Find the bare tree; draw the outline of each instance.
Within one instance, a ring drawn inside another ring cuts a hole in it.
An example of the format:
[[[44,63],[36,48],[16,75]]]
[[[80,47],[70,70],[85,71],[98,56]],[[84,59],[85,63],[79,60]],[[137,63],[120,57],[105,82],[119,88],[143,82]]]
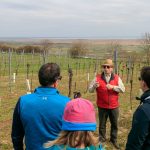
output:
[[[112,56],[114,53],[114,51],[117,51],[115,50],[120,51],[122,50],[122,46],[117,40],[113,40],[107,45],[106,49],[108,53]]]
[[[79,57],[83,57],[86,56],[86,55],[88,52],[87,44],[85,42],[81,41],[77,41],[73,43],[72,42],[72,46],[69,50],[70,57],[75,58]]]
[[[48,56],[50,49],[51,48],[53,44],[50,40],[46,39],[41,41],[41,46],[43,59],[43,63],[46,63],[46,56]]]
[[[120,43],[116,40],[113,40],[109,42],[106,46],[106,52],[105,57],[108,58],[113,58],[115,51],[117,53],[121,51],[122,49],[122,47]]]
[[[41,50],[39,46],[27,45],[28,46],[18,47],[17,49],[17,53],[21,53],[22,51],[23,49],[24,51],[24,53],[32,53],[34,51],[36,53],[40,53]]]

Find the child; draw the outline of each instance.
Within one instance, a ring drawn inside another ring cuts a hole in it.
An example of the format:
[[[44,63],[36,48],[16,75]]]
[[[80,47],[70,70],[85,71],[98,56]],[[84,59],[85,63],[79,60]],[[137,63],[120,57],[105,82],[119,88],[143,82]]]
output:
[[[62,130],[59,136],[56,140],[52,141],[49,142],[45,144],[45,147],[49,149],[46,150],[76,150],[74,149],[83,150],[104,150],[101,145],[99,145],[98,137],[97,139],[92,132],[96,130],[96,123],[95,112],[93,104],[89,101],[82,98],[76,98],[69,102],[68,102],[64,111],[62,127]]]

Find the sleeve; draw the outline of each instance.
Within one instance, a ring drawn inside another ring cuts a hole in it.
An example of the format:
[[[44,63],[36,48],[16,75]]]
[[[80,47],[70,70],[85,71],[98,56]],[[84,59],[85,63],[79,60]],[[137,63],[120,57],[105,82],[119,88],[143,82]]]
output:
[[[134,115],[133,119],[132,126],[131,130],[128,136],[126,147],[126,150],[138,150],[142,149],[142,147],[149,132],[149,122],[148,118],[145,113],[143,109],[140,108],[139,110],[138,108]]]
[[[118,77],[118,86],[114,86],[113,90],[119,93],[124,93],[125,91],[125,87],[120,77]]]
[[[12,131],[11,136],[14,149],[15,150],[21,150],[25,149],[23,147],[23,145],[24,131],[22,123],[20,117],[20,99],[19,99],[14,110],[13,116],[12,127]]]
[[[90,93],[93,93],[95,90],[96,89],[94,85],[95,85],[96,78],[94,78],[91,82],[88,89]]]

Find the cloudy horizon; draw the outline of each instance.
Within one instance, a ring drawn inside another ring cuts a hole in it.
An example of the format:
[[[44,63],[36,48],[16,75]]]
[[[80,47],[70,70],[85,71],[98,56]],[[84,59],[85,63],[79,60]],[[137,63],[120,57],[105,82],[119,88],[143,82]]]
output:
[[[149,24],[150,26],[150,18],[149,20],[150,12],[150,1],[146,0],[131,0],[133,1],[125,0],[127,1],[121,0],[63,0],[27,0],[1,0],[0,5],[0,16],[1,20],[0,27],[0,37],[40,37],[63,38],[111,38],[115,37],[126,38],[137,38],[141,36],[146,32],[150,31]]]

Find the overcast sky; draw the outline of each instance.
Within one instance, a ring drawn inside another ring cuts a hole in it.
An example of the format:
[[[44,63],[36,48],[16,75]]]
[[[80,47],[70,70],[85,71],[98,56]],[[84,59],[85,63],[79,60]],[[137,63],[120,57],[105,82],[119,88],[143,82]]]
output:
[[[61,37],[95,38],[103,38],[132,37],[139,37],[146,32],[150,32],[150,0],[0,0],[0,37]]]

